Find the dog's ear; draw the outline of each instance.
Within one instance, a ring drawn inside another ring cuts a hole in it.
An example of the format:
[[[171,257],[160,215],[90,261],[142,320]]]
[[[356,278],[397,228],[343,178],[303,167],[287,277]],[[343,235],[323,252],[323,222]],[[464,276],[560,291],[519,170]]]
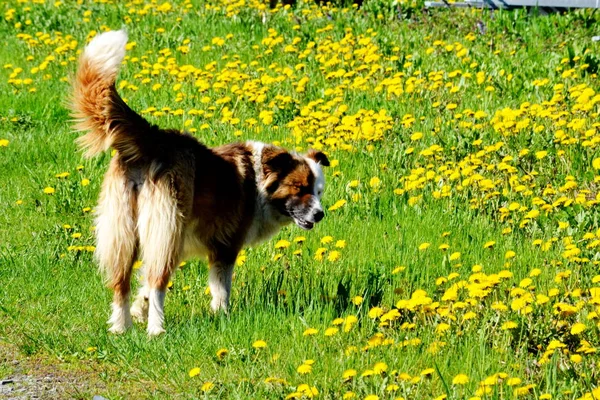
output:
[[[306,156],[312,159],[316,162],[323,166],[330,166],[330,163],[327,157],[323,152],[314,150],[315,149],[311,149],[307,152]]]
[[[281,149],[266,149],[263,153],[263,164],[266,170],[266,172],[277,173],[281,175],[285,175],[294,168],[296,162],[291,154]]]

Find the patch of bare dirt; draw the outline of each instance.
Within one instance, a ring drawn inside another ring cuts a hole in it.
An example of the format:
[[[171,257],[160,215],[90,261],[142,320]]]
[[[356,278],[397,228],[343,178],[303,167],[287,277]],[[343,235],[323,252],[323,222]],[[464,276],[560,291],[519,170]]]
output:
[[[93,371],[84,369],[72,370],[59,363],[51,363],[35,357],[28,358],[21,355],[15,346],[0,341],[0,399],[22,400],[37,399],[91,399],[95,393],[101,392],[104,387],[103,383],[95,376]]]

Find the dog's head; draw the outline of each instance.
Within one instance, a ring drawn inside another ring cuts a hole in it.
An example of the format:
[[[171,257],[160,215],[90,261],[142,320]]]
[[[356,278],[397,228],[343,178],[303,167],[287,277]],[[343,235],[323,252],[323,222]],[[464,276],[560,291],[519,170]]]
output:
[[[282,215],[291,219],[300,227],[307,230],[313,229],[314,224],[323,219],[324,213],[320,200],[323,194],[325,182],[322,167],[330,165],[327,156],[320,151],[310,150],[304,155],[293,154],[276,147],[269,147],[264,149],[262,158],[264,175],[264,187],[270,204]]]

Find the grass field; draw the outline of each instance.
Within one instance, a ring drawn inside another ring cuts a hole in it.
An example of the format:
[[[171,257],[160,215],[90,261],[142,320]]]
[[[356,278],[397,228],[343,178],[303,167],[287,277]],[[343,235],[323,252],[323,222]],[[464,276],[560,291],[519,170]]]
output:
[[[600,45],[592,42],[600,15],[587,11],[541,17],[521,11],[423,10],[418,2],[367,0],[362,7],[335,8],[304,3],[273,10],[254,0],[92,2],[7,0],[0,5],[0,303],[0,344],[35,374],[42,369],[85,378],[86,385],[66,389],[65,397],[149,398],[500,399],[600,399],[600,232],[598,208],[600,180],[598,66]],[[142,325],[118,337],[107,333],[110,298],[93,261],[93,214],[101,180],[111,154],[86,161],[76,147],[66,104],[79,51],[96,32],[126,26],[131,39],[117,86],[130,105],[157,125],[188,130],[209,146],[253,138],[304,151],[310,147],[326,151],[333,165],[326,170],[325,220],[309,233],[290,225],[268,243],[246,250],[237,261],[230,315],[210,314],[206,262],[189,259],[174,276],[166,301],[166,335],[149,340]],[[12,363],[0,364],[0,379],[15,373]]]

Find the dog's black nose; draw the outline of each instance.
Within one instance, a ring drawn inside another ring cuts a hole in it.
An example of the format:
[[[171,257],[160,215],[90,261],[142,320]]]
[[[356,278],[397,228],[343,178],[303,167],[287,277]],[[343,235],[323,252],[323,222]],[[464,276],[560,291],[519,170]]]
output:
[[[315,222],[317,222],[321,221],[324,217],[324,212],[320,210],[320,211],[317,212],[314,217]]]

